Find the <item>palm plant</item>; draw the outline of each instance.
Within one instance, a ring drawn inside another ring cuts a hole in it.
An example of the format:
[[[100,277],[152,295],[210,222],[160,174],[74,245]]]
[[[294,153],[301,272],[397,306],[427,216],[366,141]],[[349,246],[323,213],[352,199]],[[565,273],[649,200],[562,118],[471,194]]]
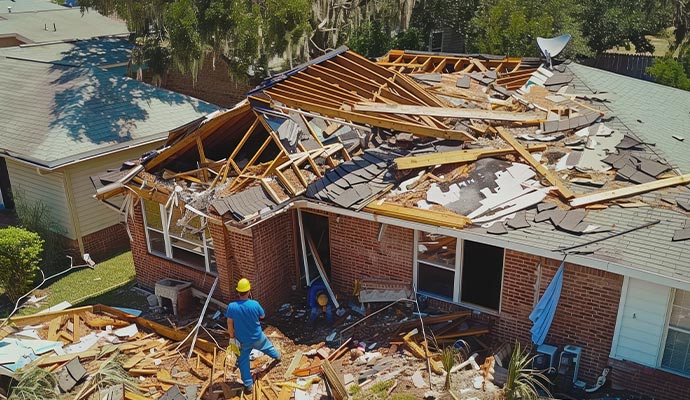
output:
[[[458,351],[455,347],[451,346],[447,346],[442,349],[441,354],[441,360],[443,368],[446,373],[444,386],[444,390],[450,390],[451,382],[451,371],[453,367],[456,363]]]
[[[89,394],[96,390],[101,390],[108,387],[118,385],[124,385],[125,389],[138,393],[139,391],[136,384],[126,370],[122,367],[124,356],[117,351],[103,361],[98,370],[94,373],[89,381],[84,385],[82,389],[74,398],[78,400],[84,398]]]
[[[537,389],[543,390],[547,396],[551,396],[549,391],[544,382],[550,382],[541,370],[536,370],[531,368],[532,362],[535,356],[530,356],[529,351],[522,351],[519,343],[516,342],[509,365],[506,382],[504,386],[504,391],[506,400],[537,400],[540,396]]]
[[[8,400],[38,400],[59,399],[59,394],[57,387],[57,380],[51,373],[46,370],[36,366],[31,366],[21,371],[16,385],[11,389],[11,393]]]

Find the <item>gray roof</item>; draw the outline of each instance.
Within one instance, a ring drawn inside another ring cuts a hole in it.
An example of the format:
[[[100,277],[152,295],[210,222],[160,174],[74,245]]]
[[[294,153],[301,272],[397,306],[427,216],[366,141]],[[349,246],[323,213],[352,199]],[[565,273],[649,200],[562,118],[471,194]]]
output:
[[[0,15],[8,13],[8,7],[12,7],[12,13],[53,10],[64,10],[66,7],[61,6],[50,0],[0,0]]]
[[[0,149],[11,157],[22,159],[47,168],[53,168],[88,157],[114,151],[153,140],[164,139],[171,130],[218,109],[218,107],[187,96],[161,89],[129,78],[119,77],[101,69],[73,67],[4,58],[0,57],[0,141]]]
[[[102,36],[125,35],[129,33],[125,23],[99,14],[95,10],[88,11],[82,14],[79,8],[63,8],[55,10],[32,12],[16,12],[8,13],[6,7],[0,10],[0,36],[11,34],[19,35],[30,42],[37,42],[60,41],[75,39],[83,39]],[[20,0],[19,3],[25,0]]]
[[[550,221],[534,223],[535,208],[527,211],[527,220],[532,227],[517,230],[507,229],[508,233],[498,237],[488,234],[484,228],[468,228],[469,232],[519,245],[557,252],[559,248],[581,244],[657,220],[658,224],[594,244],[578,250],[582,251],[581,259],[607,263],[637,272],[643,277],[655,276],[683,283],[687,289],[690,283],[690,240],[672,242],[675,231],[683,228],[690,217],[690,213],[684,213],[677,207],[673,208],[663,202],[661,198],[690,201],[690,190],[686,185],[642,194],[641,199],[652,206],[628,208],[613,205],[603,210],[589,210],[584,221],[611,230],[607,232],[577,235],[558,230]],[[648,153],[653,153],[686,173],[690,172],[690,113],[690,93],[672,88],[573,63],[567,67],[576,75],[570,85],[576,93],[607,93],[608,103],[593,102],[589,105],[606,112],[606,125],[615,130],[620,130],[645,142],[657,144],[640,146]],[[577,193],[601,190],[570,184],[571,188]],[[685,142],[676,141],[671,135],[687,136]]]
[[[0,48],[0,56],[5,56],[9,58],[13,58],[75,66],[97,66],[101,67],[125,63],[129,61],[133,45],[126,38],[112,37],[106,37],[65,42],[34,44],[5,48]]]
[[[567,66],[590,91],[606,92],[610,99],[606,105],[613,115],[644,141],[654,143],[653,151],[684,173],[690,173],[690,103],[690,92],[581,65],[574,63]],[[685,141],[677,141],[672,135],[685,137]]]

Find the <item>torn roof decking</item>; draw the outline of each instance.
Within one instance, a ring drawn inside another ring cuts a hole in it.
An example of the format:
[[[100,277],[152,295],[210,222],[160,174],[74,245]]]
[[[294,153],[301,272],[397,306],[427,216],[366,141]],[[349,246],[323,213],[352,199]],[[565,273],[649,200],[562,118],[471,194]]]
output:
[[[514,72],[527,68],[531,68],[534,65],[524,63],[522,58],[483,55],[478,54],[470,55],[447,54],[439,53],[438,54],[419,52],[413,52],[402,50],[392,50],[377,61],[379,65],[399,71],[406,74],[423,72],[432,73],[445,73],[462,72],[466,73],[481,72],[492,70],[503,73]]]
[[[408,116],[389,113],[377,113],[373,115],[365,112],[356,112],[352,110],[355,104],[364,101],[370,101],[393,104],[441,107],[443,103],[408,77],[380,66],[350,51],[345,51],[316,64],[312,64],[288,76],[282,80],[273,82],[260,92],[252,92],[254,97],[267,98],[280,104],[273,104],[274,108],[284,105],[334,118],[339,118],[355,123],[404,132],[408,132],[421,136],[436,137],[467,141],[473,141],[474,137],[468,133],[451,129],[436,117],[422,116]]]

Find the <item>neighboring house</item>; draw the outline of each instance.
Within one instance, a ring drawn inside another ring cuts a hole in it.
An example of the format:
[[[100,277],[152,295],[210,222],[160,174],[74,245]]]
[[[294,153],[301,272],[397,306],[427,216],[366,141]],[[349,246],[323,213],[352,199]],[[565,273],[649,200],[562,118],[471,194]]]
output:
[[[216,276],[220,283],[214,295],[227,302],[235,298],[234,284],[241,276],[251,279],[253,294],[270,310],[290,299],[292,289],[321,274],[337,293],[348,296],[361,278],[392,278],[411,285],[445,308],[472,308],[476,322],[489,324],[494,341],[531,341],[529,315],[563,260],[565,247],[583,246],[567,253],[561,298],[545,342],[557,346],[572,344],[582,348],[577,378],[592,384],[605,366],[613,365],[613,384],[664,400],[690,398],[690,240],[690,190],[679,183],[688,182],[689,165],[690,93],[574,64],[549,79],[528,60],[495,58],[479,60],[449,55],[390,53],[377,64],[341,49],[270,79],[249,94],[248,100],[171,135],[162,151],[114,177],[106,174],[96,182],[98,199],[123,194],[133,199],[127,218],[138,282],[149,287],[166,277],[188,280],[207,292]],[[467,153],[447,153],[483,134],[480,148],[512,146],[527,152],[512,136],[528,132],[542,139],[542,158],[559,171],[558,177],[536,161],[512,164],[516,157],[471,159]],[[588,174],[564,167],[579,165],[581,159],[610,171]],[[523,211],[510,220],[485,227],[507,207]],[[598,191],[610,196],[583,208],[574,206]],[[549,115],[541,130],[555,130],[551,139],[529,126]],[[609,152],[622,158],[595,151],[612,138],[617,138]],[[527,128],[493,118],[522,118]],[[488,95],[504,113],[490,111]],[[437,73],[472,73],[472,79]],[[630,192],[627,199],[613,200],[621,190]],[[486,204],[486,213],[467,218]],[[440,119],[437,112],[463,116]],[[418,168],[401,167],[412,158]],[[603,115],[604,125],[589,126]],[[526,95],[520,87],[533,86]],[[504,140],[492,139],[492,130]],[[545,189],[537,180],[551,184]]]
[[[0,0],[0,48],[32,43],[51,42],[106,36],[122,35],[127,36],[129,32],[124,21],[114,19],[103,16],[92,10],[82,13],[79,7],[73,8],[62,7],[47,0],[24,0],[20,1]]]
[[[11,52],[13,56],[30,57],[32,52],[40,61],[20,59],[0,56],[0,153],[2,160],[0,179],[3,200],[11,200],[10,190],[26,202],[43,202],[58,224],[60,232],[81,252],[90,252],[96,261],[100,255],[120,250],[128,244],[128,238],[117,214],[112,212],[102,203],[92,199],[90,176],[109,168],[118,168],[125,162],[159,146],[173,129],[215,111],[216,107],[198,100],[117,75],[91,65],[117,65],[122,60],[100,59],[114,53],[102,54],[80,50],[98,48],[98,41],[68,44],[64,55],[75,52],[83,57],[83,66],[73,66],[76,62],[59,63],[63,58],[56,59],[46,47],[26,48]],[[42,60],[40,51],[48,55]]]

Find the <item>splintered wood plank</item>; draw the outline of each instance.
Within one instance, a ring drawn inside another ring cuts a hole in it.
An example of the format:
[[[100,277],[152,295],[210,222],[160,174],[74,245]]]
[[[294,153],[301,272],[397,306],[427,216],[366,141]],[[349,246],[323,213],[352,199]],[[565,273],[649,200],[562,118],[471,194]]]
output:
[[[291,399],[294,392],[293,388],[287,386],[283,386],[281,389],[280,394],[279,392],[278,400],[289,400]]]
[[[472,162],[482,158],[511,154],[517,151],[513,148],[505,149],[477,149],[452,151],[426,154],[409,157],[401,157],[394,160],[398,169],[401,170],[453,163],[459,163]],[[547,149],[547,145],[535,145],[525,148],[531,152],[543,151]]]
[[[137,354],[136,354],[128,359],[123,365],[124,369],[128,370],[134,367],[145,358],[145,354],[141,353]]]
[[[515,138],[502,127],[495,127],[496,130],[499,136],[516,150],[522,158],[526,161],[543,177],[548,181],[550,185],[557,187],[558,192],[563,199],[567,200],[576,196],[567,188],[555,174],[555,173],[542,164],[533,157],[526,148],[519,143]]]
[[[466,217],[459,214],[447,211],[425,210],[386,202],[379,204],[376,200],[364,207],[364,211],[370,212],[377,215],[381,215],[411,221],[447,227],[460,228],[472,222]]]
[[[79,341],[81,336],[80,329],[80,318],[79,314],[75,314],[73,318],[73,343],[75,343]]]
[[[640,184],[607,191],[599,192],[577,197],[570,201],[570,205],[574,207],[586,206],[595,203],[603,202],[624,197],[632,196],[663,188],[690,183],[690,174],[686,174],[670,178],[653,181],[648,183]]]
[[[354,111],[382,113],[429,116],[440,117],[474,119],[496,120],[514,122],[523,122],[543,120],[545,117],[544,113],[501,111],[447,107],[437,107],[402,105],[393,105],[369,102],[361,102],[354,105],[353,109]]]
[[[59,337],[58,330],[60,329],[62,317],[61,316],[57,316],[50,321],[48,329],[48,336],[47,340],[52,341],[56,341]]]

